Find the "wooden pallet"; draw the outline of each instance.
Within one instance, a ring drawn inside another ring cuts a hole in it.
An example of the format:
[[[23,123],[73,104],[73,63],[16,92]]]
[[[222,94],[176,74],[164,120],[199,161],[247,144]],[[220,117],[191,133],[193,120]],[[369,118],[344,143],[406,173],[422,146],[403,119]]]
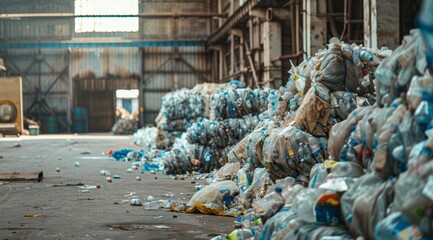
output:
[[[41,171],[37,172],[0,172],[0,181],[23,181],[30,182],[34,181],[39,182],[42,180],[43,176],[43,172]]]

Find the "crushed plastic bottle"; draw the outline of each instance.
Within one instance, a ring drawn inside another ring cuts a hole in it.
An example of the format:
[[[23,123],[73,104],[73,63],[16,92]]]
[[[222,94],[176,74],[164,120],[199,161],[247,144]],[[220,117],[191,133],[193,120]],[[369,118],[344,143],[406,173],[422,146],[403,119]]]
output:
[[[265,223],[267,219],[268,219],[278,212],[280,208],[284,205],[285,201],[281,194],[282,192],[282,188],[280,187],[276,187],[274,192],[271,193],[267,195],[262,199],[253,204],[254,211],[255,211],[257,215],[259,215],[262,220],[263,223]]]

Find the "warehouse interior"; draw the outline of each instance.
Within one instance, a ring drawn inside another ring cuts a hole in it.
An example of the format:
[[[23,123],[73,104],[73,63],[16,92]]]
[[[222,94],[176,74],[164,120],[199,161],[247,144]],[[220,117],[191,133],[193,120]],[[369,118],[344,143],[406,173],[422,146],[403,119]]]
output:
[[[433,239],[432,150],[432,55],[433,4],[426,0],[60,0],[0,0],[0,134],[0,208],[6,218],[0,221],[0,236],[4,239],[371,239]],[[408,193],[418,196],[410,201]],[[375,203],[367,209],[368,201]]]

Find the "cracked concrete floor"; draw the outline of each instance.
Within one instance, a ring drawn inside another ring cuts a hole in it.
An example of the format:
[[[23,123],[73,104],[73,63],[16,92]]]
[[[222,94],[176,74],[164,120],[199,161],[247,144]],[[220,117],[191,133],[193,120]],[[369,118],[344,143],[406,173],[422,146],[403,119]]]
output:
[[[0,172],[17,171],[22,172],[43,171],[44,177],[41,182],[11,182],[0,185],[0,239],[168,239],[209,239],[219,234],[231,232],[234,218],[193,214],[186,214],[171,212],[167,209],[147,210],[121,203],[128,197],[124,196],[134,191],[140,199],[145,199],[150,195],[160,199],[170,199],[187,201],[195,191],[193,182],[204,183],[204,180],[194,180],[190,178],[183,180],[174,180],[169,176],[138,171],[127,174],[126,170],[132,163],[118,162],[101,154],[111,149],[129,148],[138,149],[127,136],[95,135],[55,135],[23,136],[19,138],[0,138]],[[114,179],[110,184],[98,172],[103,169],[122,176],[122,179]],[[101,189],[94,189],[89,193],[82,193],[78,186],[68,186],[82,183],[88,185],[101,184]],[[169,229],[158,229],[154,225],[166,225]],[[164,197],[169,192],[174,194],[173,198]],[[35,217],[26,217],[25,214],[36,214]],[[80,162],[80,167],[75,167],[76,161]],[[138,175],[142,181],[135,180]],[[60,168],[60,172],[56,172],[56,167]]]

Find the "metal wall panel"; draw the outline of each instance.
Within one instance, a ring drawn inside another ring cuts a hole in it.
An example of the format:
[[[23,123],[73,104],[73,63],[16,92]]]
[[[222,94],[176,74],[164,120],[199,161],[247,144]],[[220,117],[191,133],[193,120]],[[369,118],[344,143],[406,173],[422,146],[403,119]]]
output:
[[[73,31],[73,19],[64,19],[25,19],[3,20],[0,21],[0,41],[15,41],[44,40],[55,40],[71,39]],[[39,0],[27,1],[3,0],[1,2],[0,14],[15,13],[69,13],[74,12],[74,0]]]
[[[160,110],[162,101],[162,96],[170,91],[184,87],[191,88],[204,79],[210,80],[210,72],[211,64],[207,59],[207,50],[203,47],[199,48],[195,47],[180,47],[178,48],[147,48],[143,49],[143,68],[144,72],[143,77],[144,81],[143,88],[143,102],[144,112],[143,117],[145,123],[154,123],[154,118],[156,117],[156,113]]]
[[[149,91],[144,93],[144,108],[145,112],[148,111],[159,111],[161,107],[162,101],[162,97],[167,93],[165,92],[153,92]]]
[[[41,49],[40,51],[35,49],[29,50],[22,50],[16,49],[3,52],[2,56],[5,60],[5,64],[10,74],[14,76],[22,76],[23,80],[23,99],[24,111],[26,112],[34,102],[37,95],[34,87],[41,89],[42,94],[46,93],[46,101],[48,106],[55,112],[59,113],[67,111],[67,97],[68,89],[67,70],[68,61],[67,57],[68,53],[65,49]]]
[[[185,39],[195,39],[200,38],[205,39],[210,34],[211,22],[210,18],[205,19],[193,18],[181,18],[159,19],[142,18],[140,21],[140,25],[141,37],[147,39],[168,39],[166,38],[174,39],[178,38]],[[139,9],[140,13],[171,13],[175,12],[180,13],[185,13],[210,12],[210,0],[184,0],[180,1],[174,0],[157,0],[159,1],[151,0],[141,0]]]
[[[138,77],[140,72],[140,63],[139,50],[136,48],[91,48],[87,49],[72,49],[72,78],[98,78],[112,76],[119,78],[127,78],[131,76],[135,76]]]

